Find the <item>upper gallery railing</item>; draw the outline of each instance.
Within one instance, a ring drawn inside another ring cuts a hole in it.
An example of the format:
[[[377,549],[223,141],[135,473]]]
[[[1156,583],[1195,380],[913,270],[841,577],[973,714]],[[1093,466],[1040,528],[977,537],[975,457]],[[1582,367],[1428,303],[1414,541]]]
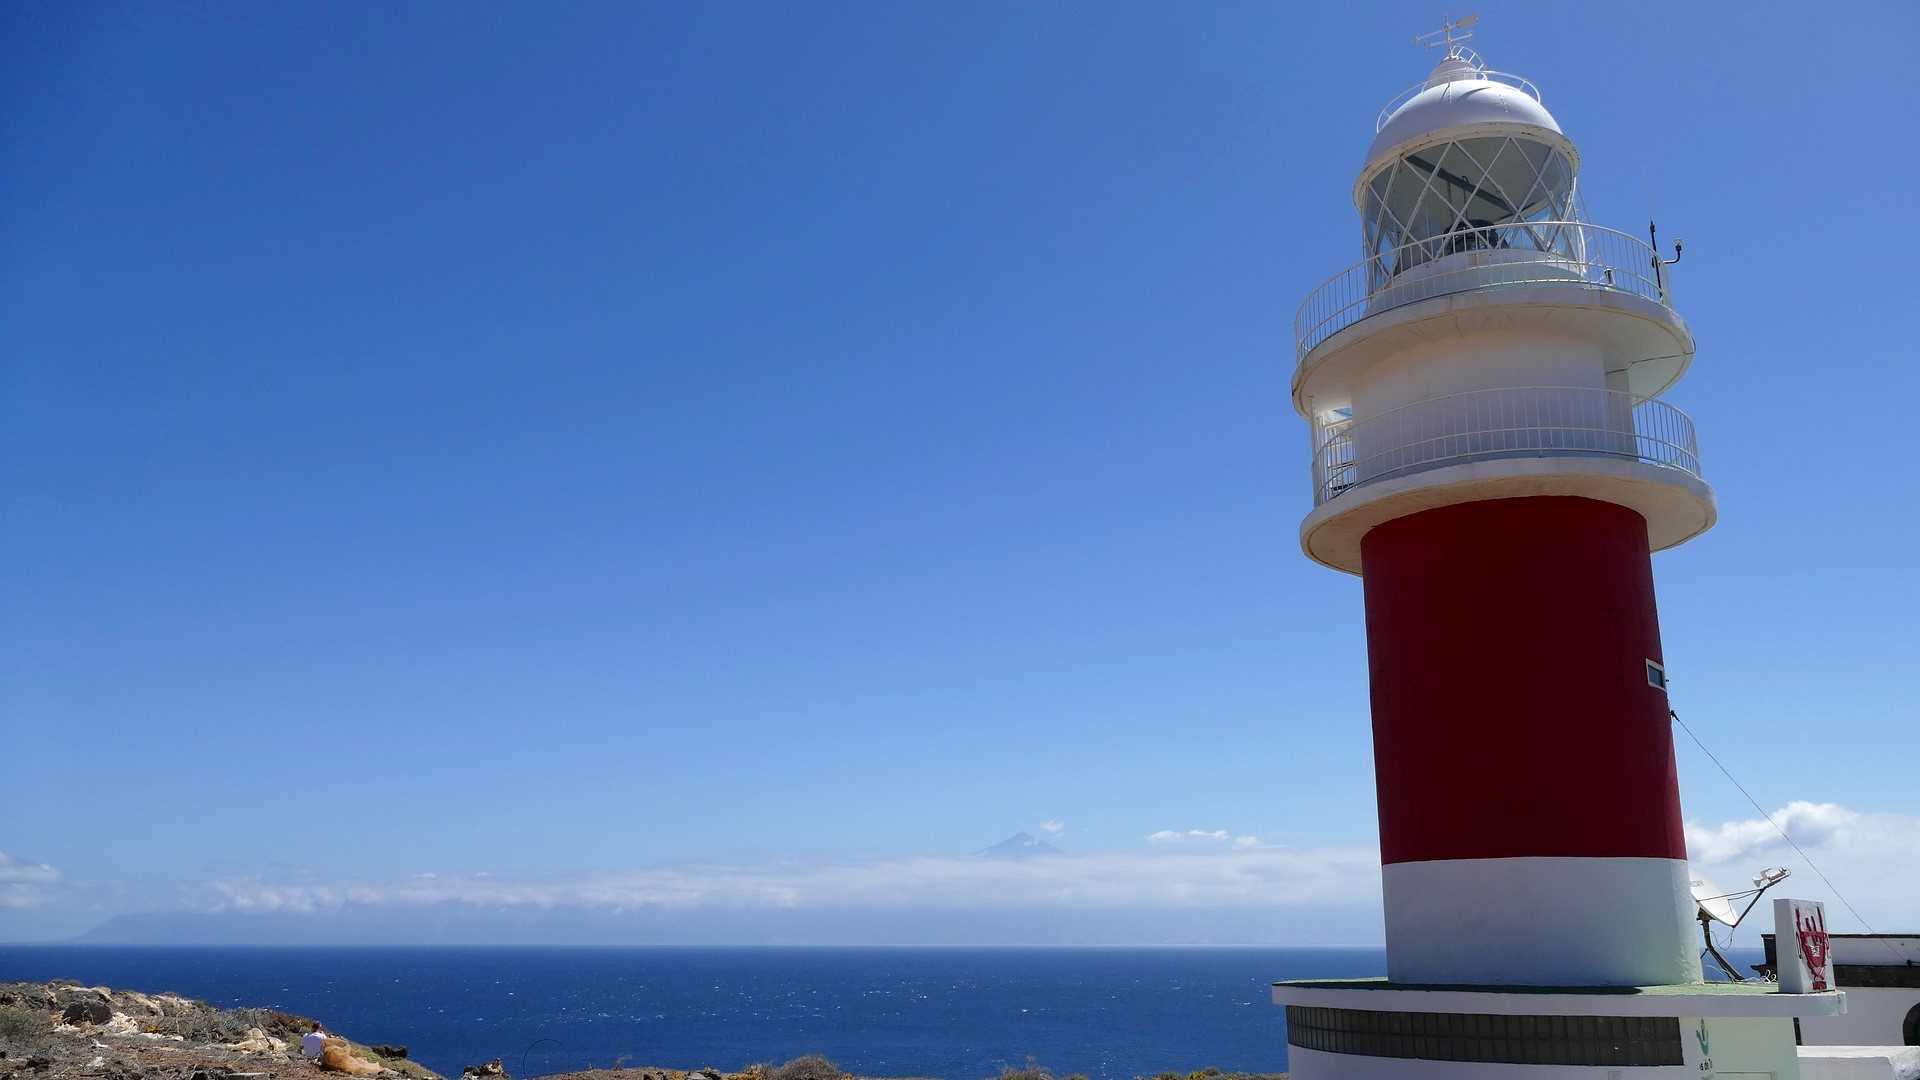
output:
[[[1296,354],[1302,361],[1320,343],[1369,316],[1430,298],[1487,288],[1538,285],[1570,285],[1627,292],[1665,305],[1670,300],[1657,255],[1646,242],[1624,232],[1582,222],[1552,221],[1466,226],[1365,259],[1332,277],[1307,295],[1295,318]]]
[[[1627,459],[1678,470],[1697,479],[1702,476],[1693,422],[1684,412],[1660,399],[1646,399],[1597,387],[1502,387],[1461,392],[1420,401],[1362,418],[1315,422],[1312,433],[1312,477],[1316,507],[1364,484],[1467,462],[1502,458],[1590,456]]]

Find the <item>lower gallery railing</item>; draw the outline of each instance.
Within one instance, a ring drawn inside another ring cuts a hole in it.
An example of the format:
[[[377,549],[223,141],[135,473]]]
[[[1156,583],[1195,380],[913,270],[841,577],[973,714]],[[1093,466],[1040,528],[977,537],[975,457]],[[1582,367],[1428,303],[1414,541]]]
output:
[[[1637,398],[1622,391],[1576,387],[1524,387],[1469,391],[1428,399],[1367,417],[1314,422],[1312,471],[1315,506],[1368,483],[1470,461],[1520,457],[1596,456],[1629,459],[1678,470],[1698,479],[1701,474],[1693,423],[1686,414],[1662,400]]]

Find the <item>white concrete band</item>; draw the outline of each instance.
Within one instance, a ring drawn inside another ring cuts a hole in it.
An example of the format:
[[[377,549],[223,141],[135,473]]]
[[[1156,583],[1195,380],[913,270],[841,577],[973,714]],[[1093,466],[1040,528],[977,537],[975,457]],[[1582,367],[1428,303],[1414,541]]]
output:
[[[1846,987],[1847,1007],[1844,1014],[1802,1019],[1802,1031],[1805,1045],[1902,1045],[1905,1040],[1905,1021],[1913,1009],[1920,1008],[1920,988],[1895,987],[1889,988],[1857,987]]]
[[[1626,379],[1613,387],[1651,398],[1678,381],[1690,365],[1696,347],[1689,327],[1673,307],[1626,291],[1544,283],[1452,293],[1398,305],[1363,317],[1316,345],[1296,366],[1291,389],[1296,412],[1310,420],[1319,410],[1353,402],[1355,386],[1367,380],[1374,364],[1411,352],[1451,348],[1461,338],[1510,331],[1529,338],[1541,335],[1600,347],[1610,367],[1624,363]],[[1456,376],[1446,378],[1451,390],[1503,384],[1496,382],[1464,387]],[[1529,375],[1519,385],[1538,385],[1543,381]]]
[[[1516,457],[1448,465],[1367,483],[1315,508],[1301,523],[1300,541],[1303,552],[1320,564],[1357,575],[1362,571],[1361,544],[1367,532],[1382,523],[1440,507],[1493,499],[1550,496],[1584,497],[1628,507],[1647,520],[1649,549],[1660,552],[1707,531],[1717,522],[1717,503],[1710,485],[1679,470],[1622,458],[1579,456],[1575,457]]]
[[[1383,868],[1388,975],[1393,982],[1561,986],[1658,985],[1700,981],[1701,976],[1688,868],[1684,859],[1525,857],[1393,863]]]

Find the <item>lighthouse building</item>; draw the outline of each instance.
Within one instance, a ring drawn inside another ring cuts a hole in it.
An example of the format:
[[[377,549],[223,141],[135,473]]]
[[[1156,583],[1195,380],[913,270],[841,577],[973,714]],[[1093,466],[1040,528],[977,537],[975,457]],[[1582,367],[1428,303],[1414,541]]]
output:
[[[1765,986],[1715,988],[1701,982],[1650,556],[1705,532],[1717,518],[1690,418],[1662,397],[1689,370],[1696,344],[1674,301],[1670,264],[1646,239],[1589,221],[1581,194],[1582,158],[1529,79],[1490,70],[1449,28],[1440,64],[1383,110],[1353,189],[1363,259],[1310,292],[1296,318],[1292,403],[1310,425],[1312,508],[1299,528],[1302,550],[1317,563],[1363,577],[1383,878],[1388,979],[1280,984],[1293,1076],[1797,1076],[1792,1017],[1839,1012],[1841,994],[1782,995]]]

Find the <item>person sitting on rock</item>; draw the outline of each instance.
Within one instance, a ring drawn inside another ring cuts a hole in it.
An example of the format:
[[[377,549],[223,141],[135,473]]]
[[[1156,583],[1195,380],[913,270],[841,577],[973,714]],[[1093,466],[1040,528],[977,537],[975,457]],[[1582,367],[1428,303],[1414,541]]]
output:
[[[315,1059],[321,1056],[328,1035],[317,1021],[310,1032],[303,1036],[301,1043],[303,1056],[309,1059]]]

